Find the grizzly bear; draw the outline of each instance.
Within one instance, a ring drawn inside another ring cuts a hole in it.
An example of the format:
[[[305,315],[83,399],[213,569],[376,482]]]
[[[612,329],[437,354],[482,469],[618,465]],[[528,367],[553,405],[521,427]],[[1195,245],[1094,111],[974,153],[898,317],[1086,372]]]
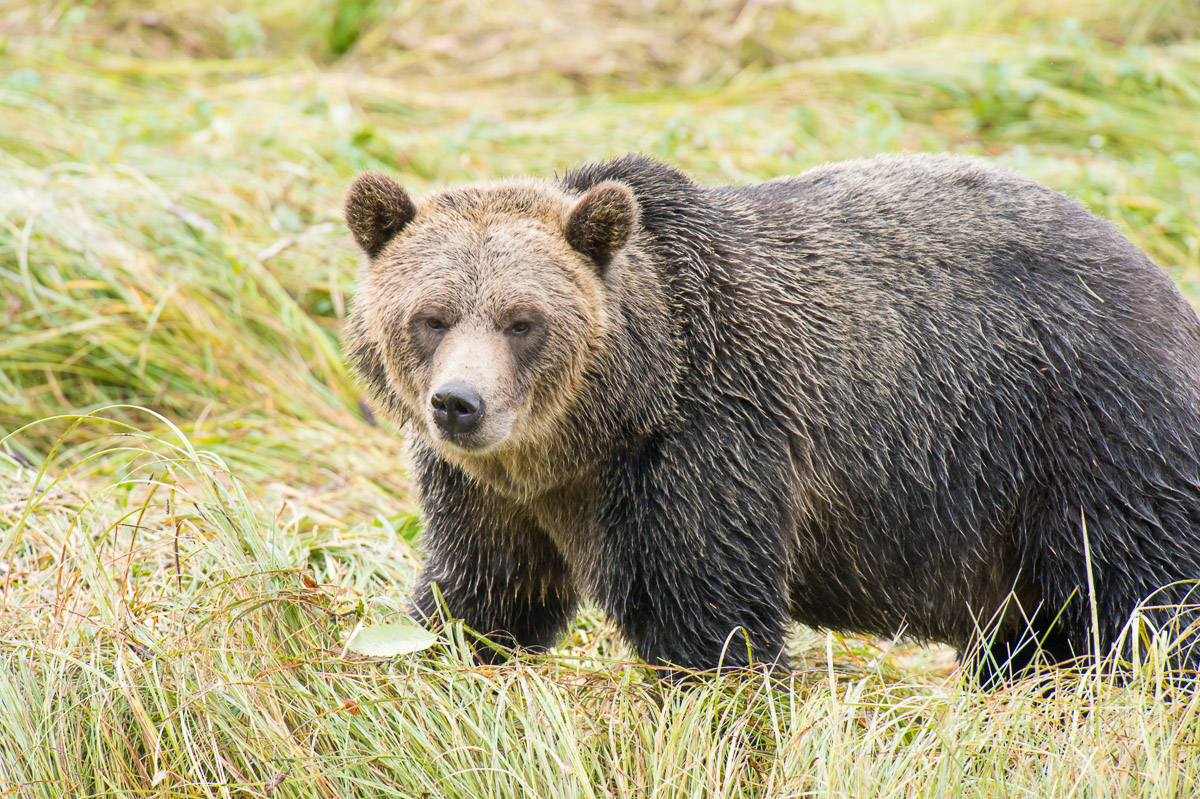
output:
[[[416,204],[394,180],[377,173],[362,174],[347,193],[346,222],[366,256],[346,333],[348,354],[367,391],[409,434],[428,551],[410,610],[430,621],[444,611],[508,647],[552,646],[584,596],[594,599],[648,663],[691,669],[779,662],[789,618],[814,627],[942,642],[977,653],[978,675],[1006,679],[1036,659],[1060,662],[1126,640],[1133,611],[1164,626],[1200,580],[1200,321],[1170,279],[1139,249],[1070,198],[978,160],[943,156],[892,156],[830,165],[752,186],[704,187],[663,162],[629,155],[578,169],[554,181],[512,180],[446,189]]]

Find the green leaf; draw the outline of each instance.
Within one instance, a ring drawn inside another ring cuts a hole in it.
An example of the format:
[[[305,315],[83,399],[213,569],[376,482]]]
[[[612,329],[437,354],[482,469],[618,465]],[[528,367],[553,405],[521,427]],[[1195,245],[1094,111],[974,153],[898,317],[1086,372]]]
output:
[[[345,650],[369,657],[393,657],[427,649],[437,641],[437,636],[428,630],[415,624],[407,623],[390,623],[359,629],[350,636]]]

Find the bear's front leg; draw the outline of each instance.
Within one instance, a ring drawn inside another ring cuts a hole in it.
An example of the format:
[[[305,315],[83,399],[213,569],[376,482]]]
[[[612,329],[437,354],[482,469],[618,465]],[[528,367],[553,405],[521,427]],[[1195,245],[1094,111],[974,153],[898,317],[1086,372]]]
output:
[[[451,618],[460,619],[471,629],[506,647],[545,648],[552,646],[575,613],[578,600],[566,563],[548,536],[515,505],[475,482],[460,471],[431,454],[416,457],[426,530],[423,543],[426,557],[409,610],[414,617],[435,623],[442,615],[439,593]],[[485,646],[475,647],[480,658],[492,663],[504,656]]]
[[[745,431],[728,426],[693,423],[665,437],[646,442],[614,459],[600,500],[601,558],[600,602],[640,654],[650,665],[668,665],[701,670],[757,664],[782,664],[785,626],[787,621],[785,525],[788,516],[783,479],[774,473],[769,449],[749,441]]]

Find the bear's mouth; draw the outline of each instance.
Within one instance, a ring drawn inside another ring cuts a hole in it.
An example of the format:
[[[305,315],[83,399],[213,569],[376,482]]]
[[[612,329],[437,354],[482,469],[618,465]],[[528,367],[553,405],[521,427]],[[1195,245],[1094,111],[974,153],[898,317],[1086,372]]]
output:
[[[427,430],[434,442],[458,454],[467,454],[476,455],[491,452],[501,447],[509,439],[512,428],[512,414],[503,409],[489,408],[476,423],[467,429],[446,420],[443,415],[440,419],[436,410],[431,410],[427,417]]]
[[[486,440],[476,432],[464,434],[447,433],[438,428],[435,424],[430,424],[430,432],[436,441],[462,451],[475,453],[486,449],[493,443]]]

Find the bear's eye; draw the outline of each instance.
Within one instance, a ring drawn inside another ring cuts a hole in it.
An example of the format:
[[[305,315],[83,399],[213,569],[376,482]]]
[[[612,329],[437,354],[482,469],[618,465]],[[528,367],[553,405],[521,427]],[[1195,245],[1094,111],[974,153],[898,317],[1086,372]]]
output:
[[[528,332],[531,327],[530,322],[522,321],[510,325],[507,332],[513,335],[522,335]]]
[[[433,317],[431,317],[425,320],[426,327],[435,332],[441,332],[445,330],[446,326],[443,320]]]

